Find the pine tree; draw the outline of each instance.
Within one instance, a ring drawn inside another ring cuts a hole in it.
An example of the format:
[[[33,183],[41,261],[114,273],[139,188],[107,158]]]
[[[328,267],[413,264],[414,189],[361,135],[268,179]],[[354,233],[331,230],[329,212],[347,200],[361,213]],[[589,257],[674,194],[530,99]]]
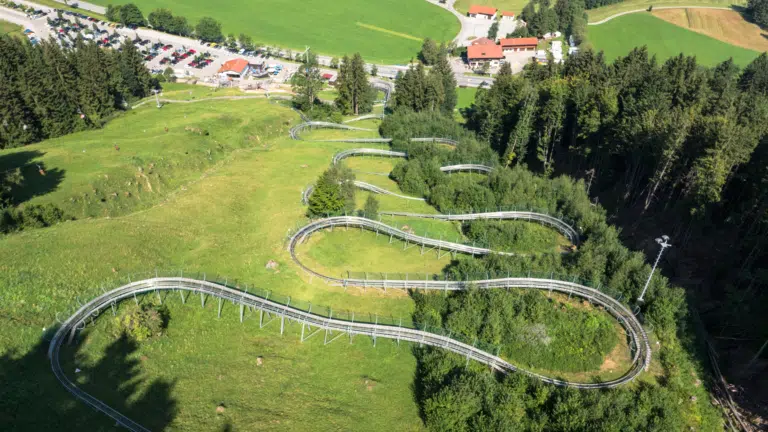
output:
[[[438,74],[442,80],[443,90],[443,102],[441,105],[441,111],[446,114],[452,115],[457,103],[457,97],[456,88],[457,84],[456,80],[445,53],[441,53],[436,64],[433,68],[430,74]]]
[[[104,66],[106,56],[104,50],[93,44],[78,43],[77,48],[72,54],[78,73],[78,101],[83,113],[94,125],[101,125],[104,118],[114,112],[115,100],[109,89],[109,75]]]
[[[366,200],[364,207],[364,217],[371,219],[376,219],[378,215],[379,207],[379,202],[373,194],[369,194]]]
[[[132,41],[128,40],[121,45],[122,50],[119,55],[119,68],[122,78],[122,83],[126,93],[126,99],[132,98],[142,98],[148,96],[153,86],[153,80],[148,70],[143,63],[143,59],[138,51]]]
[[[361,113],[370,112],[375,98],[375,93],[368,81],[368,75],[365,69],[365,63],[358,52],[351,59],[345,56],[342,60],[337,81],[339,89],[339,94],[336,100],[337,107],[345,114],[353,114],[358,115]]]
[[[296,95],[293,102],[302,110],[309,111],[313,109],[318,94],[322,88],[322,80],[317,60],[317,56],[313,52],[308,51],[302,64],[293,78],[292,87]]]
[[[530,88],[522,103],[517,122],[509,137],[502,161],[506,166],[510,166],[514,160],[523,161],[528,151],[528,145],[532,131],[532,127],[537,107],[538,95],[536,89]]]

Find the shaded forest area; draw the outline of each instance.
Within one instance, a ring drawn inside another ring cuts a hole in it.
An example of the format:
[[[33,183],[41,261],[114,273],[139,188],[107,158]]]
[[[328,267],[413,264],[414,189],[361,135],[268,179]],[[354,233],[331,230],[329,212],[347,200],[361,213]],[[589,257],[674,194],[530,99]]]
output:
[[[504,68],[491,88],[479,91],[474,105],[464,112],[468,127],[490,143],[507,166],[522,165],[545,175],[565,174],[584,181],[591,200],[607,210],[610,222],[621,227],[621,237],[630,247],[644,250],[649,260],[659,252],[653,239],[664,233],[672,237],[673,247],[666,252],[659,266],[676,284],[685,287],[689,305],[696,309],[719,355],[720,365],[729,381],[748,388],[751,401],[763,405],[751,407],[764,412],[768,395],[768,350],[768,322],[763,315],[768,303],[768,252],[768,81],[768,57],[764,53],[742,71],[729,60],[711,69],[698,65],[695,58],[679,56],[660,63],[641,47],[608,66],[601,55],[588,50],[569,58],[565,64],[526,68],[522,77],[513,76]]]

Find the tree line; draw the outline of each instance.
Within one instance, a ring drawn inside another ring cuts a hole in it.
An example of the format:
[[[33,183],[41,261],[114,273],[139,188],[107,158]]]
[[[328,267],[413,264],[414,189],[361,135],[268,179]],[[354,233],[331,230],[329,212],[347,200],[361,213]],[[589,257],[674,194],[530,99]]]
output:
[[[143,63],[143,58],[131,41],[124,42],[118,50],[107,50],[79,39],[72,49],[62,48],[53,41],[45,40],[34,46],[24,39],[0,35],[0,134],[0,148],[14,147],[83,130],[100,127],[117,111],[126,109],[129,102],[148,96],[156,84]]]
[[[588,9],[584,0],[557,0],[553,6],[550,0],[532,0],[523,8],[520,17],[527,25],[517,27],[514,32],[507,35],[507,37],[524,37],[535,36],[541,38],[544,34],[560,30],[567,35],[572,35],[577,43],[582,43],[586,38],[586,31],[588,19],[585,9]]]
[[[330,119],[340,123],[342,115],[359,115],[371,112],[376,98],[376,90],[371,86],[362,56],[358,52],[350,57],[345,55],[338,66],[338,73],[335,84],[338,94],[333,104],[323,103],[318,96],[325,85],[319,66],[316,53],[309,51],[300,56],[302,64],[292,78],[292,88],[295,93],[292,104],[313,119]]]
[[[160,8],[154,10],[145,18],[140,9],[134,3],[128,3],[124,5],[108,5],[105,14],[109,21],[121,23],[127,26],[144,26],[148,23],[156,30],[183,36],[194,36],[203,41],[220,43],[225,41],[221,28],[221,24],[216,20],[210,17],[203,17],[193,27],[184,16],[174,16],[170,9]]]
[[[702,316],[709,330],[730,338],[718,341],[733,378],[752,385],[761,346],[768,336],[768,324],[762,317],[768,302],[765,288],[768,284],[768,191],[768,56],[763,54],[741,70],[730,59],[712,68],[701,67],[694,58],[681,55],[660,63],[641,47],[608,65],[601,54],[588,50],[569,57],[563,65],[528,66],[521,77],[512,76],[507,68],[502,71],[491,88],[479,91],[474,104],[467,112],[467,127],[489,142],[507,166],[523,166],[545,175],[564,174],[585,180],[590,195],[608,209],[613,219],[623,227],[622,236],[636,247],[649,247],[649,253],[656,253],[652,239],[665,232],[675,240],[665,266],[684,283],[697,304],[706,308]]]

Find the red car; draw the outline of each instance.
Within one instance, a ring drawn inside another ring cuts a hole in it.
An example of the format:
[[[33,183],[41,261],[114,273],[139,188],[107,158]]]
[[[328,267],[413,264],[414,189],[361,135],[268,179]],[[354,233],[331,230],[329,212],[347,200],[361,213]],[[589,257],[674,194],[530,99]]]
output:
[[[193,49],[189,49],[187,53],[191,55],[196,53],[197,52]]]

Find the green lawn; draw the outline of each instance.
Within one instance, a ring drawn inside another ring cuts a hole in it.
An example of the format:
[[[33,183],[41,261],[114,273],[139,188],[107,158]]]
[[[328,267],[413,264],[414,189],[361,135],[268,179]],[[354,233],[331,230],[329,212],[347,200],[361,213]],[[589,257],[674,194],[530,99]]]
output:
[[[165,99],[189,101],[199,99],[229,96],[244,96],[249,95],[238,88],[218,88],[201,85],[195,85],[180,83],[162,83],[163,91],[159,96]]]
[[[302,343],[300,339],[301,326],[288,323],[281,337],[279,319],[260,329],[258,313],[248,312],[243,323],[239,322],[237,308],[228,303],[224,306],[221,319],[216,319],[216,301],[211,299],[204,310],[198,301],[189,301],[183,306],[177,294],[163,301],[169,307],[171,319],[165,335],[140,344],[116,342],[110,333],[112,317],[111,313],[98,321],[79,345],[63,350],[63,368],[82,388],[153,430],[221,431],[228,425],[234,430],[292,431],[297,430],[330,430],[417,431],[423,428],[410,388],[415,363],[410,344],[380,339],[374,348],[371,339],[358,336],[351,341],[345,336],[325,346],[322,333]],[[152,403],[134,403],[126,407],[126,391],[118,391],[129,377],[138,385],[132,390],[134,395],[152,392]],[[169,422],[169,407],[176,409]],[[263,360],[262,366],[256,365],[259,355]],[[75,367],[83,371],[74,374]]]
[[[456,108],[459,109],[466,108],[470,106],[474,103],[475,96],[477,92],[477,88],[466,87],[468,88],[457,88],[457,93],[458,99]]]
[[[371,0],[341,0],[337,1],[309,0],[305,1],[287,0],[266,1],[262,0],[220,3],[197,0],[174,2],[166,0],[138,0],[133,2],[147,15],[156,8],[164,7],[194,23],[204,16],[212,16],[221,22],[223,33],[238,35],[243,32],[251,35],[258,42],[302,51],[308,45],[319,53],[340,56],[360,52],[366,60],[387,63],[406,63],[419,52],[422,39],[428,37],[440,41],[451,41],[459,31],[459,21],[447,11],[425,1],[393,0],[382,2]],[[123,4],[129,1],[94,0],[105,7],[108,3]]]
[[[23,31],[23,27],[11,22],[0,20],[0,35],[6,34],[13,35],[21,35]]]
[[[656,55],[660,61],[682,53],[696,56],[698,63],[707,66],[712,66],[732,57],[736,64],[744,66],[758,56],[758,52],[733,46],[715,39],[680,27],[662,20],[646,13],[637,13],[619,17],[601,25],[588,27],[588,34],[589,40],[596,50],[603,50],[606,56],[606,60],[611,61],[620,56],[625,56],[632,48],[647,45],[650,53]]]
[[[627,0],[587,11],[588,15],[588,20],[590,23],[602,20],[615,14],[627,11],[646,9],[650,6],[659,7],[684,6],[732,7],[733,6],[745,6],[747,2],[742,0],[693,0],[689,1],[681,0]]]

